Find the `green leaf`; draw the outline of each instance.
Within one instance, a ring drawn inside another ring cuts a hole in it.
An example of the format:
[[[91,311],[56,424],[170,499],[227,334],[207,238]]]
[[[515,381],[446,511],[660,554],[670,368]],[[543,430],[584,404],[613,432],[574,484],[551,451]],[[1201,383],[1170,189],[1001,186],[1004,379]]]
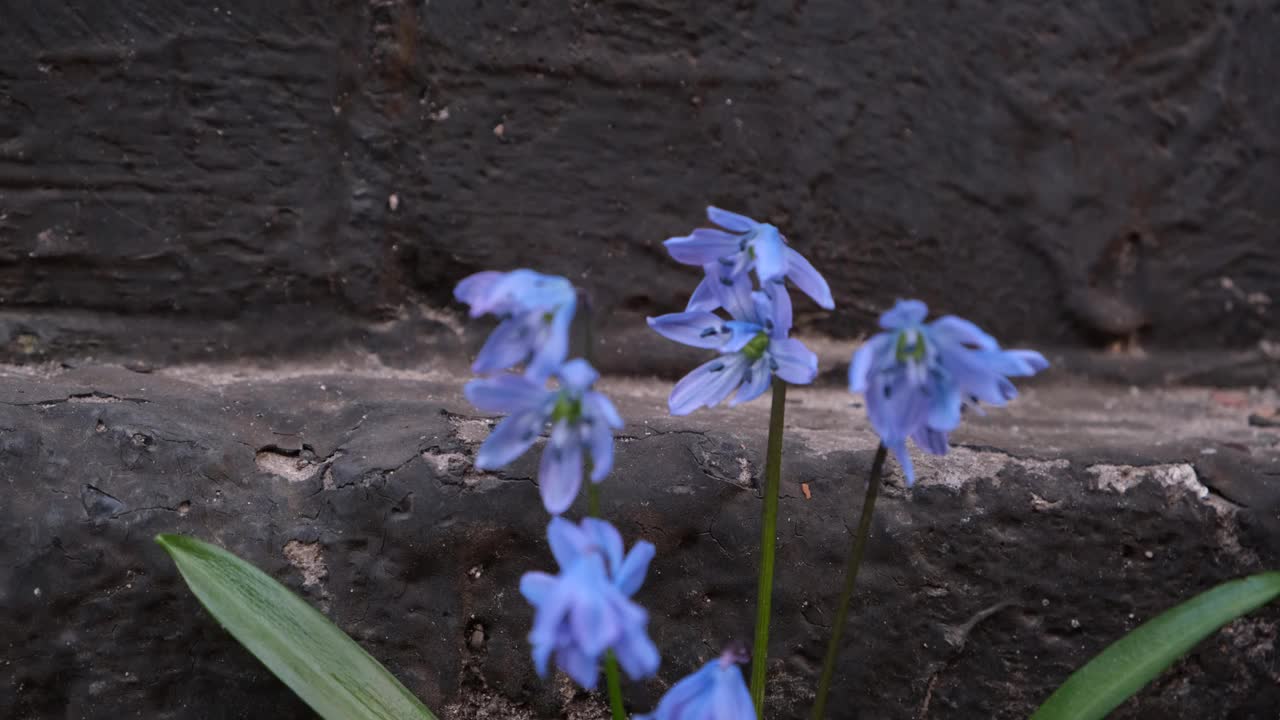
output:
[[[325,720],[435,720],[433,714],[371,656],[315,609],[256,567],[221,548],[181,535],[163,534],[155,539],[170,554],[185,580],[199,600],[228,631]]]
[[[1268,572],[1224,583],[1189,600],[1144,623],[1110,646],[1073,674],[1032,716],[1032,720],[1091,720],[1102,718],[1135,693],[1206,637],[1227,623],[1264,605],[1280,595],[1280,572]]]

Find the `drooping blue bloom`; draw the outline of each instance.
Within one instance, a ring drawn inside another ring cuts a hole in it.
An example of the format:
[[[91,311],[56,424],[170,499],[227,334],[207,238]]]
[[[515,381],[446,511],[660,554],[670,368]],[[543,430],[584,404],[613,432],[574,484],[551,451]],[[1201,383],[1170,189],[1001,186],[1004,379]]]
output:
[[[554,374],[559,386],[550,390],[543,381],[509,373],[475,380],[465,385],[464,392],[469,401],[483,412],[508,413],[478,450],[475,466],[489,471],[505,466],[524,453],[549,425],[551,434],[540,460],[539,488],[546,510],[557,515],[567,510],[577,496],[582,480],[584,457],[589,453],[592,464],[591,481],[598,483],[610,472],[613,461],[613,430],[623,427],[623,422],[609,398],[591,388],[600,375],[583,359],[574,359],[561,366]]]
[[[776,226],[757,222],[750,218],[714,207],[707,207],[708,219],[727,230],[699,228],[687,236],[671,238],[664,243],[673,258],[679,262],[703,267],[706,276],[694,292],[686,311],[711,311],[719,307],[713,303],[720,297],[712,288],[716,282],[726,283],[754,269],[762,287],[789,277],[798,288],[825,309],[834,309],[834,302],[829,286],[820,273],[799,253],[788,245]]]
[[[638,541],[625,556],[622,538],[613,526],[600,519],[586,518],[578,525],[557,516],[548,525],[548,538],[561,572],[555,576],[540,572],[528,572],[521,578],[520,591],[536,609],[533,628],[529,636],[535,668],[541,677],[546,676],[550,659],[585,689],[595,689],[601,657],[611,648],[624,671],[634,680],[655,674],[661,657],[647,633],[647,613],[630,599],[640,587],[656,549],[647,541]]]
[[[576,293],[571,283],[564,277],[545,275],[524,268],[508,272],[486,271],[471,275],[459,282],[454,291],[455,298],[469,305],[471,318],[490,313],[504,318],[491,334],[475,360],[472,370],[480,374],[488,374],[526,363],[526,374],[535,380],[547,378],[567,357],[569,342],[569,332],[576,306]]]
[[[1030,376],[1048,367],[1048,362],[1038,351],[1001,349],[996,340],[972,323],[955,316],[943,316],[926,325],[927,305],[917,300],[900,301],[880,317],[880,325],[885,331],[870,338],[852,357],[849,372],[850,391],[865,394],[868,415],[873,428],[901,464],[908,486],[914,482],[914,472],[906,446],[907,437],[927,452],[943,456],[949,448],[949,433],[959,425],[963,406],[977,408],[979,403],[1001,407],[1018,394],[1008,376]]]
[[[717,304],[726,309],[733,319],[728,322],[713,312],[689,311],[648,318],[649,326],[667,338],[696,347],[719,350],[720,356],[698,367],[678,382],[668,400],[672,415],[685,415],[700,407],[713,407],[737,391],[730,404],[736,405],[756,398],[769,389],[773,374],[792,384],[809,384],[817,375],[817,357],[798,340],[788,337],[792,322],[792,306],[784,285],[771,282],[764,291],[751,291],[750,278],[740,275],[725,284],[716,283]]]
[[[710,661],[697,671],[678,682],[663,696],[654,712],[646,716],[639,716],[634,720],[755,720],[756,715],[749,691],[737,664],[745,661],[745,657],[734,651],[726,651],[720,658]]]

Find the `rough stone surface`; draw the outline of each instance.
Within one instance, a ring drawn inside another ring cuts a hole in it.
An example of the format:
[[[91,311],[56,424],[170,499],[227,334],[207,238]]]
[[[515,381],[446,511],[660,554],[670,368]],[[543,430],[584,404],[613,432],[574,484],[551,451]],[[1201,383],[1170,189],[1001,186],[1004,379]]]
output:
[[[553,568],[536,488],[536,453],[497,474],[477,472],[470,461],[492,424],[459,398],[461,377],[439,368],[410,370],[356,364],[255,370],[240,366],[189,366],[142,374],[119,367],[7,368],[0,375],[0,625],[0,718],[304,718],[310,713],[204,613],[152,538],[158,532],[185,532],[223,545],[262,567],[324,611],[447,720],[481,718],[604,718],[601,699],[533,674],[525,638],[532,615],[515,588],[522,571]],[[1248,425],[1248,417],[1278,404],[1274,391],[1116,388],[1062,377],[1028,387],[1015,406],[966,423],[947,459],[919,458],[920,484],[908,491],[894,469],[880,503],[839,672],[834,718],[1022,718],[1091,654],[1169,605],[1225,579],[1280,566],[1280,429]],[[604,510],[629,540],[648,538],[659,551],[638,600],[653,610],[652,634],[665,656],[660,678],[628,687],[636,710],[647,710],[666,687],[732,641],[750,638],[766,401],[672,420],[663,409],[667,383],[613,376],[603,383],[628,420],[604,494]],[[789,398],[770,718],[802,718],[822,654],[841,565],[874,445],[859,408],[838,386],[794,389]],[[1272,718],[1280,700],[1280,608],[1271,606],[1225,628],[1114,715],[1119,718]]]
[[[0,27],[0,343],[8,359],[90,356],[155,361],[301,353],[348,341],[392,358],[417,342],[452,342],[449,289],[466,272],[527,264],[567,275],[592,293],[597,309],[633,317],[680,307],[696,274],[669,261],[659,242],[694,227],[711,201],[776,222],[829,277],[842,312],[832,315],[798,303],[800,326],[836,337],[856,337],[894,296],[911,295],[973,318],[1007,340],[1078,347],[1138,333],[1144,345],[1185,348],[1249,347],[1280,338],[1279,164],[1277,154],[1280,5],[1271,0],[1135,3],[952,2],[851,4],[840,0],[776,2],[478,2],[471,0],[108,2],[79,1],[15,6]]]

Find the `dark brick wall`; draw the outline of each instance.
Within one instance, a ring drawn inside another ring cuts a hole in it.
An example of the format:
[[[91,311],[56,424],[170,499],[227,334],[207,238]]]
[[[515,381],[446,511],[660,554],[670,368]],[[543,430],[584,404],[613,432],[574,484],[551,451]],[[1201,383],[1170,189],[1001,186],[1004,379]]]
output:
[[[840,309],[833,315],[799,302],[801,326],[843,337],[856,336],[893,297],[909,294],[974,318],[1005,338],[1048,345],[1090,346],[1139,327],[1144,346],[1171,348],[1243,347],[1280,335],[1280,163],[1277,159],[1280,2],[838,2],[524,1],[194,2],[81,0],[11,4],[0,27],[0,342],[9,356],[128,352],[164,359],[192,354],[267,353],[319,347],[377,326],[418,336],[405,308],[446,305],[453,282],[473,269],[527,265],[568,275],[591,291],[602,311],[666,312],[681,305],[696,276],[665,257],[660,242],[695,226],[709,201],[774,221],[828,275]]]

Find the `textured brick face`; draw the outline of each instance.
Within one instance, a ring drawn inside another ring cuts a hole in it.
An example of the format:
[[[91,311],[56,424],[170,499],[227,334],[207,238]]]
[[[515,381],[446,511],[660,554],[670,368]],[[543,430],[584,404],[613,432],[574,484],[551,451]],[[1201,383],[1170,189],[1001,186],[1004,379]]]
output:
[[[699,224],[703,205],[714,202],[776,223],[829,277],[841,312],[832,316],[798,303],[800,325],[840,337],[854,337],[894,297],[910,295],[975,319],[1003,338],[1066,345],[1096,344],[1137,331],[1151,347],[1245,346],[1280,334],[1275,301],[1280,300],[1280,164],[1273,155],[1280,107],[1272,82],[1280,66],[1280,15],[1274,3],[1049,4],[1015,3],[675,2],[234,2],[35,3],[9,12],[0,32],[0,290],[8,356],[129,348],[140,331],[128,321],[171,321],[197,328],[232,319],[242,331],[211,350],[194,339],[144,350],[160,359],[203,353],[241,354],[320,345],[403,315],[403,307],[445,305],[452,282],[478,268],[528,265],[568,275],[592,292],[598,309],[652,313],[679,308],[695,277],[666,259],[659,242]],[[271,334],[245,318],[269,318]]]

